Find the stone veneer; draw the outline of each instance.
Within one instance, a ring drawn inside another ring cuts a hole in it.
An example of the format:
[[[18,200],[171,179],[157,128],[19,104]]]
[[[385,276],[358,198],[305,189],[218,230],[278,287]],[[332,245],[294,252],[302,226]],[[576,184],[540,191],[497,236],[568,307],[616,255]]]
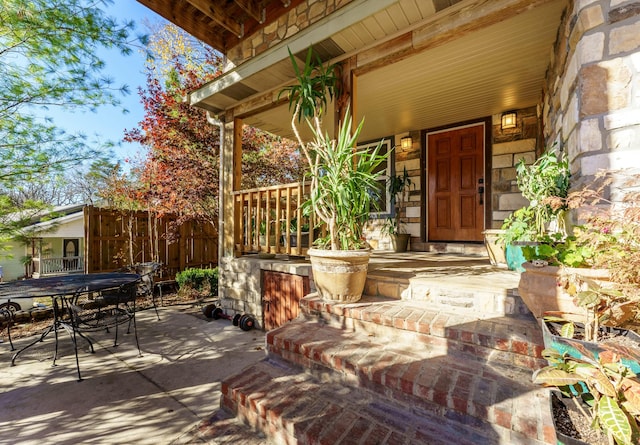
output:
[[[527,165],[534,162],[537,155],[544,149],[540,147],[538,135],[540,129],[535,107],[517,110],[517,128],[501,130],[501,115],[493,115],[492,120],[491,189],[491,204],[492,220],[490,229],[500,228],[504,220],[515,210],[528,205],[528,201],[524,198],[517,187],[516,176],[516,164],[523,159]]]
[[[275,259],[260,259],[254,255],[237,258],[224,256],[220,256],[219,267],[221,272],[219,285],[221,306],[237,313],[254,315],[258,323],[258,328],[262,328],[263,313],[262,304],[262,270],[268,270],[302,276],[309,276],[311,293],[316,291],[311,270],[311,264],[307,261],[293,261],[285,260],[283,256],[279,256]]]
[[[547,79],[544,104],[545,136],[548,141],[557,141],[568,151],[573,177],[586,182],[600,169],[615,169],[640,166],[640,2],[617,0],[582,0],[572,1],[560,27]]]
[[[227,51],[227,58],[231,64],[236,66],[265,51],[302,30],[312,25],[341,7],[351,2],[353,0],[305,0],[278,19],[262,28],[233,48]]]

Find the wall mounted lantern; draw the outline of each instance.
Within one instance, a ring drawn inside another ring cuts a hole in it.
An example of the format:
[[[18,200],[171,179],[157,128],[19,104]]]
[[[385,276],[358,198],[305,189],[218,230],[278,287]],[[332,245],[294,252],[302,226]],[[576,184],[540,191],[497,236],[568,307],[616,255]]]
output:
[[[501,129],[503,130],[508,129],[512,129],[517,127],[517,115],[515,111],[509,111],[511,112],[506,112],[502,114],[501,119]]]
[[[406,136],[406,137],[401,138],[401,148],[404,149],[410,149],[412,146],[412,139],[410,136]]]

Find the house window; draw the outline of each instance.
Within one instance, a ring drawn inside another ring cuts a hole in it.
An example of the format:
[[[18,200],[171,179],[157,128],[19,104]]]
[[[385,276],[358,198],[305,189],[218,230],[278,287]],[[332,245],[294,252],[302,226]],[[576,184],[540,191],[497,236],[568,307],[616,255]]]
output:
[[[387,158],[386,163],[382,163],[375,171],[380,173],[378,177],[378,196],[376,210],[371,212],[371,217],[380,217],[391,214],[391,204],[387,189],[387,182],[392,168],[393,154],[391,153]],[[392,147],[391,142],[392,138],[384,138],[382,142],[382,146],[380,150],[380,154],[385,154],[390,152]],[[368,143],[361,144],[357,148],[360,150],[366,150],[373,151],[380,141],[378,140]]]

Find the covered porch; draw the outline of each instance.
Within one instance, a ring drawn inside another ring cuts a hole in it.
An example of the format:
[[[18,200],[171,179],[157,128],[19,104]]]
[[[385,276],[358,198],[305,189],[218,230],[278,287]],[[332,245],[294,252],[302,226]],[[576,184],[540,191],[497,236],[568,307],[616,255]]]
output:
[[[499,227],[506,216],[524,203],[515,186],[515,164],[521,157],[532,162],[544,146],[542,106],[546,74],[566,0],[528,2],[514,1],[409,2],[388,0],[369,2],[353,1],[284,39],[270,42],[268,49],[254,48],[251,57],[235,48],[229,52],[230,69],[219,78],[189,95],[190,104],[208,110],[212,123],[221,126],[222,140],[221,256],[236,256],[255,251],[305,254],[299,243],[290,253],[286,241],[289,221],[274,226],[260,244],[255,217],[247,213],[249,199],[267,191],[240,191],[242,152],[240,130],[245,123],[291,139],[291,111],[281,90],[295,80],[289,50],[301,65],[310,45],[325,63],[339,63],[342,75],[342,95],[330,104],[325,123],[327,132],[333,132],[340,115],[348,105],[357,120],[366,119],[360,141],[363,145],[384,139],[392,152],[384,176],[388,177],[406,169],[412,180],[409,201],[402,210],[413,251],[428,251],[432,242],[481,243],[483,230]],[[384,219],[394,214],[388,199],[375,217],[367,237],[373,247],[383,250],[389,247],[378,230]],[[466,150],[470,140],[474,148],[471,157],[453,154],[456,150]],[[509,111],[515,118],[511,125],[503,125],[502,116]],[[298,6],[295,13],[305,14],[304,6]],[[295,230],[294,239],[307,236]]]

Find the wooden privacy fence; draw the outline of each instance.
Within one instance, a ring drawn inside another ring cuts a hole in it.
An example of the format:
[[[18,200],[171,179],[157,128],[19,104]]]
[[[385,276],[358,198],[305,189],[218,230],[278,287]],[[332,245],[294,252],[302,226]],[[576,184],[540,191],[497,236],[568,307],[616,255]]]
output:
[[[166,215],[159,218],[152,215],[151,220],[147,211],[137,211],[131,212],[87,206],[85,210],[85,254],[87,273],[111,271],[130,264],[129,246],[132,246],[134,263],[157,261],[163,263],[162,278],[173,279],[176,273],[188,268],[215,267],[218,262],[218,238],[216,228],[209,222],[189,221],[175,227],[176,216]],[[129,235],[129,226],[133,235],[131,241]],[[154,249],[157,253],[157,257],[153,256]],[[177,235],[170,236],[177,230]],[[168,242],[173,238],[175,242]]]

